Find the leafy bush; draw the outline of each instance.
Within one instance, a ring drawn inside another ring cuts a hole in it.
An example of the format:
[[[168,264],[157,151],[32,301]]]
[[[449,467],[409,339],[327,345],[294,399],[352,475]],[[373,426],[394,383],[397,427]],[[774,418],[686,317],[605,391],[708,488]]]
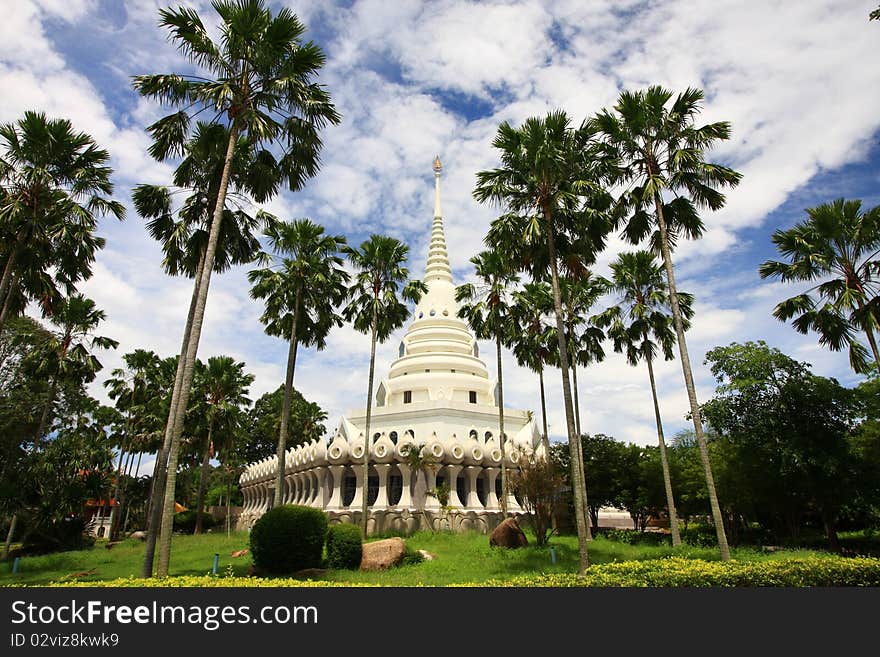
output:
[[[194,532],[197,518],[197,513],[194,509],[180,512],[174,514],[173,525],[175,531],[191,534]],[[214,526],[217,522],[212,515],[202,511],[202,517],[203,529],[206,530]]]
[[[259,569],[271,574],[287,574],[303,569],[320,567],[323,548],[327,531],[327,516],[322,510],[298,505],[285,505],[269,510],[255,523],[250,533],[250,548],[254,564]]]
[[[557,587],[588,586],[593,587],[802,587],[825,586],[880,586],[880,558],[814,558],[745,562],[713,562],[675,557],[664,559],[620,562],[591,566],[583,578],[573,574],[555,574],[514,578],[505,582],[485,582],[485,586],[524,586]]]
[[[682,528],[680,532],[682,542],[697,547],[714,547],[718,544],[717,534],[714,526],[710,524],[692,524],[685,530]]]
[[[327,548],[327,563],[329,568],[336,569],[359,569],[362,558],[362,538],[359,526],[350,524],[336,524],[328,527],[326,544]]]
[[[602,536],[608,540],[631,545],[656,545],[671,544],[671,539],[668,534],[657,532],[643,532],[630,529],[610,528],[608,529],[600,529],[597,535]]]
[[[95,537],[85,532],[86,524],[81,517],[68,517],[57,520],[37,524],[23,536],[21,553],[28,555],[39,555],[55,552],[84,549],[93,546],[95,542]]]

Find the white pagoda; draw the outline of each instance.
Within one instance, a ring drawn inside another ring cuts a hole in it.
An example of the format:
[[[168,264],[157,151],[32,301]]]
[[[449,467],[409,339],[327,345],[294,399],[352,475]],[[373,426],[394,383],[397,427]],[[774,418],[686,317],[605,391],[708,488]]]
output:
[[[377,387],[372,413],[366,493],[370,507],[369,532],[393,530],[411,532],[427,523],[457,530],[491,531],[501,520],[499,498],[501,490],[499,473],[502,459],[512,468],[520,451],[543,451],[539,433],[527,410],[505,409],[505,455],[499,447],[499,420],[496,387],[478,353],[477,342],[464,321],[458,317],[454,282],[447,252],[440,201],[441,164],[438,156],[434,161],[435,210],[424,280],[428,291],[420,300],[388,375]],[[360,522],[365,479],[363,470],[365,409],[355,409],[342,419],[331,442],[315,441],[287,450],[284,502],[324,508],[332,522]],[[245,500],[238,526],[248,527],[268,509],[273,498],[277,459],[273,456],[248,466],[240,480]],[[410,443],[430,454],[435,465],[416,477],[403,462]],[[442,510],[436,496],[427,494],[445,482],[450,488],[449,502]],[[522,511],[514,496],[509,497],[509,512]]]

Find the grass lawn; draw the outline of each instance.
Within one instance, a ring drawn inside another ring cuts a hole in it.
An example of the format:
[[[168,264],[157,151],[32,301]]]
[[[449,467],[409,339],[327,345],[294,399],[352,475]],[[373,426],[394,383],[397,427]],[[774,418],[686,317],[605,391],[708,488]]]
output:
[[[399,567],[385,572],[327,571],[324,579],[341,582],[404,586],[439,586],[508,579],[521,575],[577,572],[577,540],[575,536],[558,536],[551,539],[550,545],[556,549],[556,564],[552,563],[549,548],[530,547],[517,550],[489,548],[487,535],[420,532],[406,539],[412,549],[424,549],[436,556],[435,560]],[[139,575],[144,552],[143,541],[129,539],[108,550],[105,542],[99,541],[92,549],[21,558],[18,575],[11,575],[12,563],[0,561],[0,585],[36,585],[65,581],[97,581]],[[174,536],[170,575],[205,575],[210,573],[215,552],[220,555],[218,574],[225,575],[230,568],[236,576],[244,576],[251,565],[250,555],[233,559],[231,552],[248,547],[248,533],[238,532],[228,537],[222,533],[197,536]],[[717,549],[686,546],[677,548],[669,546],[630,545],[599,537],[589,547],[591,562],[595,564],[636,560],[648,560],[674,556],[711,561],[719,559]],[[760,561],[823,556],[829,553],[806,550],[786,550],[766,554],[753,549],[741,548],[732,550],[734,560]]]

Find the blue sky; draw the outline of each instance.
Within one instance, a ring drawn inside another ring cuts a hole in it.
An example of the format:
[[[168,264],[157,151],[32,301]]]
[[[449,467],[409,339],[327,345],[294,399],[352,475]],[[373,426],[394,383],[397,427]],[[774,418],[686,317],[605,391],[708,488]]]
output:
[[[444,162],[443,203],[450,256],[459,283],[473,274],[468,259],[481,248],[481,240],[496,211],[471,200],[475,172],[498,164],[490,143],[499,124],[563,107],[576,122],[614,101],[619,91],[658,83],[677,91],[693,85],[706,89],[704,121],[731,120],[734,137],[711,155],[744,173],[723,211],[703,215],[708,231],[700,242],[683,244],[677,255],[680,286],[697,296],[697,316],[689,338],[701,400],[711,396],[714,385],[702,362],[705,350],[737,340],[763,339],[849,385],[856,382],[844,355],[829,352],[770,316],[774,304],[800,288],[758,279],[758,264],[775,256],[769,235],[804,218],[804,208],[839,197],[861,198],[866,206],[880,205],[880,114],[880,67],[876,66],[880,24],[866,20],[877,0],[755,2],[608,2],[580,0],[553,2],[308,2],[287,3],[309,27],[308,36],[322,45],[328,60],[322,77],[343,116],[342,125],[326,130],[322,172],[301,192],[281,194],[265,207],[285,219],[307,216],[357,243],[373,231],[393,234],[411,244],[413,273],[423,272],[432,212],[432,158],[438,153]],[[6,4],[0,30],[0,121],[14,121],[27,108],[67,117],[112,152],[118,198],[130,206],[130,187],[141,182],[167,184],[171,167],[150,160],[144,127],[163,114],[162,109],[135,96],[129,82],[133,74],[183,70],[186,66],[156,24],[160,1],[34,0]],[[168,355],[177,351],[191,287],[189,281],[167,278],[160,269],[161,253],[133,211],[124,223],[103,222],[100,232],[108,239],[91,280],[82,287],[109,315],[103,332],[121,341],[118,351],[100,355],[108,370],[118,365],[122,353],[141,346]],[[249,299],[245,267],[214,278],[199,357],[224,353],[245,361],[256,376],[252,397],[275,388],[283,379],[286,345],[261,333],[258,304]],[[656,441],[646,373],[612,356],[579,375],[584,429],[644,444]],[[305,353],[298,362],[297,387],[328,411],[332,428],[344,411],[364,404],[369,340],[346,327],[333,334],[324,353]],[[661,407],[669,434],[686,426],[687,401],[676,361],[658,367]],[[517,367],[508,353],[505,397],[513,407],[539,410],[537,380]],[[547,376],[552,437],[562,438],[564,424],[558,375]],[[379,349],[377,372],[384,372],[397,353],[394,337]],[[614,238],[599,263],[599,274],[625,245]],[[211,24],[216,18],[207,2],[188,2]]]

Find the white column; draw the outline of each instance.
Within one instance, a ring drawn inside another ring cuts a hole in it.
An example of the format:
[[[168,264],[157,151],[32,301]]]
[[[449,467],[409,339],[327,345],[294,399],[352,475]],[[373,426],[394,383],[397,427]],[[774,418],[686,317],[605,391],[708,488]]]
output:
[[[348,508],[354,510],[358,510],[362,509],[363,501],[363,495],[366,495],[365,487],[364,466],[362,465],[352,465],[356,480],[356,488],[354,497]]]
[[[490,510],[499,510],[499,501],[495,489],[495,482],[500,472],[500,468],[489,467],[491,468],[485,468],[487,489],[486,492],[486,502],[485,509]]]
[[[466,473],[468,480],[468,492],[466,506],[469,509],[483,509],[483,506],[480,501],[477,492],[477,480],[480,474],[481,468],[476,466],[467,466]]]
[[[452,508],[461,508],[464,506],[458,494],[457,487],[457,478],[462,469],[462,465],[451,464],[447,466],[447,474],[449,486],[449,500],[448,505]]]
[[[328,468],[332,479],[331,484],[331,494],[326,507],[329,510],[337,510],[341,508],[342,496],[343,473],[345,468],[343,465],[330,465]]]
[[[288,474],[284,477],[285,485],[285,495],[283,501],[284,504],[292,504],[295,490],[294,484],[294,480],[293,475]]]
[[[314,467],[306,472],[307,479],[309,483],[309,490],[307,498],[306,505],[312,507],[316,506],[317,493],[318,493],[317,487],[318,483]]]
[[[377,463],[373,466],[377,469],[379,483],[378,490],[378,495],[373,507],[375,509],[379,509],[383,510],[388,508],[389,504],[387,487],[388,477],[391,465],[386,463],[382,464]]]
[[[397,507],[404,509],[409,509],[413,508],[413,503],[410,489],[411,475],[412,473],[410,468],[405,464],[399,462],[398,467],[401,473],[402,481],[402,490],[400,499],[397,504]]]
[[[436,471],[431,468],[426,468],[424,471],[424,475],[426,479],[426,485],[424,507],[425,510],[439,510],[440,506],[436,496],[428,495],[428,491],[433,491],[436,487]]]

